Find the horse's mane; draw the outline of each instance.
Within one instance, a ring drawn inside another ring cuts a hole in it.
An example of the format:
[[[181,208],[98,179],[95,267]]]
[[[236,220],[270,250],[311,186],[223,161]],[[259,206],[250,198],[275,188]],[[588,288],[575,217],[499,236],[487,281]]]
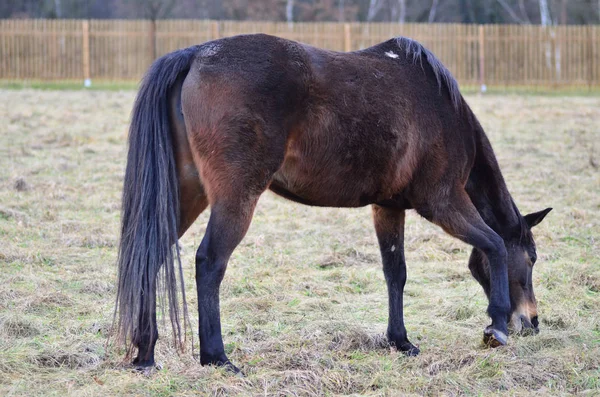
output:
[[[397,44],[400,48],[404,48],[407,57],[411,56],[414,63],[420,62],[422,64],[424,54],[426,62],[431,66],[441,90],[442,86],[447,88],[454,107],[458,110],[462,100],[458,83],[451,73],[433,53],[418,42],[412,39],[404,37],[395,38]]]

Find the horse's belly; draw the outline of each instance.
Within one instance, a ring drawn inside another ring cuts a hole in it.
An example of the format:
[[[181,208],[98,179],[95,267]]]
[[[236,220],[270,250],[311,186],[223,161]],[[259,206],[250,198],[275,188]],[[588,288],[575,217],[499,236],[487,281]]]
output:
[[[297,160],[286,159],[278,172],[274,175],[270,189],[281,196],[300,203],[317,206],[334,207],[359,207],[378,202],[384,199],[387,194],[377,185],[381,177],[368,177],[362,176],[336,164],[326,164],[316,161],[312,163],[306,160],[302,163]]]
[[[323,112],[319,118],[315,116],[304,122],[306,126],[291,133],[286,146],[283,164],[274,175],[271,190],[293,200],[319,206],[344,207],[358,207],[389,200],[403,191],[411,182],[416,163],[416,144],[410,131],[399,133],[407,130],[383,126],[378,129],[372,126],[352,123],[353,118],[347,115],[343,117],[331,112]]]

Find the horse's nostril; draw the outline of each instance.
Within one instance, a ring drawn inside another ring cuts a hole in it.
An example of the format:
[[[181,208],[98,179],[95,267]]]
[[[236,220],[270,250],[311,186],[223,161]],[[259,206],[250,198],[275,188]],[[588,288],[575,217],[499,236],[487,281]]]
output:
[[[535,316],[531,319],[531,321],[532,325],[536,328],[538,328],[539,324],[538,317],[537,315]]]

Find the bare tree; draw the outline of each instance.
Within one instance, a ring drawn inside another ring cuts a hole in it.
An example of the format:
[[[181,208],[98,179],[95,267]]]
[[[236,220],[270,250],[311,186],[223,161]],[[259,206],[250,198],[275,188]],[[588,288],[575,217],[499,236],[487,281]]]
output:
[[[338,6],[339,12],[338,21],[342,22],[345,21],[345,0],[338,0]]]
[[[287,0],[286,3],[286,19],[288,23],[289,24],[290,24],[294,21],[293,20],[294,0]]]
[[[541,25],[546,26],[551,25],[552,23],[551,14],[550,16],[550,11],[547,0],[539,0],[540,15],[541,21]]]
[[[59,18],[63,17],[62,16],[61,1],[62,0],[54,0],[55,8],[56,17]]]
[[[405,23],[406,19],[406,0],[398,0],[399,6],[399,13],[398,22],[401,23]]]
[[[519,0],[519,6],[522,17],[523,20],[527,23],[531,23],[525,5],[524,0]]]
[[[375,21],[412,22],[513,23],[540,23],[546,26],[569,23],[584,24],[600,22],[600,0],[393,0],[0,0],[0,18],[141,18],[153,20],[171,17],[178,18],[187,18],[247,20],[304,21],[354,21],[358,20]]]
[[[406,0],[391,0],[388,5],[390,13],[389,14],[390,21],[402,23],[406,22]]]
[[[550,13],[547,0],[539,0],[540,16],[540,22],[542,26],[549,26],[552,22],[550,17]],[[546,59],[547,67],[550,68],[552,67],[551,62],[551,44],[548,42],[545,47],[546,47]]]
[[[516,13],[508,3],[504,0],[497,0],[497,1],[513,20],[521,24],[525,22],[516,14]]]
[[[561,0],[561,4],[560,21],[561,24],[567,24],[568,20],[567,9],[567,0]]]
[[[168,17],[171,13],[176,3],[176,0],[125,0],[124,5],[129,8],[134,13],[136,17],[142,16],[150,20],[150,35],[149,33],[150,40],[149,45],[150,53],[150,57],[153,61],[157,57],[156,40],[156,20],[159,19]]]
[[[429,12],[428,21],[429,23],[433,23],[435,20],[436,15],[438,6],[439,4],[439,0],[432,0],[432,5]]]
[[[141,17],[155,21],[159,19],[165,18],[170,16],[176,4],[176,0],[124,0],[122,3],[122,8],[124,8],[125,13],[132,14],[133,17]]]
[[[369,5],[367,16],[367,21],[372,22],[374,19],[381,9],[383,5],[383,0],[370,0]]]
[[[548,2],[547,0],[539,0],[540,16],[541,25],[549,27],[550,38],[546,45],[546,63],[548,68],[552,68],[554,66],[556,74],[556,78],[560,80],[561,72],[561,51],[560,46],[556,45],[554,52],[554,65],[552,65],[552,42],[555,37],[555,31],[551,27],[553,23]]]
[[[474,8],[470,1],[468,0],[459,0],[459,10],[460,8],[462,14],[461,17],[461,22],[464,23],[476,23],[477,19],[474,12]]]

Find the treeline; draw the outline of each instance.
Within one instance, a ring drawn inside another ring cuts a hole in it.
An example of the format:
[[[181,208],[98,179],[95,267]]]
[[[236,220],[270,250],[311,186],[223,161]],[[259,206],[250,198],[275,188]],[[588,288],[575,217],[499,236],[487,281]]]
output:
[[[384,22],[407,22],[501,24],[505,23],[520,24],[600,24],[600,0],[1,0],[0,5],[0,18],[95,18],[99,19],[130,18],[160,19],[167,18],[187,18],[225,20],[258,20],[307,22],[336,21],[344,22],[359,21]]]

